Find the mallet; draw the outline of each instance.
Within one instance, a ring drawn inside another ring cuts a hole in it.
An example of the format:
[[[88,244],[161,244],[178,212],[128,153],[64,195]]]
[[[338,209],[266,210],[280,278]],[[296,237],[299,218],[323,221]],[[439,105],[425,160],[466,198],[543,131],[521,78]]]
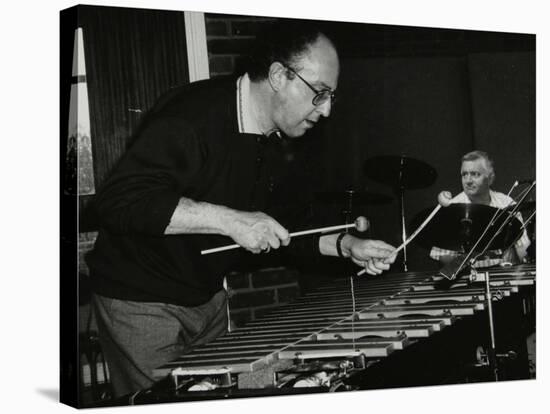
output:
[[[367,230],[369,226],[368,220],[363,216],[359,216],[354,223],[350,224],[332,226],[301,231],[290,233],[290,238],[295,237],[319,233],[324,233],[351,228],[355,227],[358,231],[363,232]],[[240,245],[236,244],[228,245],[201,251],[201,254],[204,255],[228,250],[235,249],[241,247]]]

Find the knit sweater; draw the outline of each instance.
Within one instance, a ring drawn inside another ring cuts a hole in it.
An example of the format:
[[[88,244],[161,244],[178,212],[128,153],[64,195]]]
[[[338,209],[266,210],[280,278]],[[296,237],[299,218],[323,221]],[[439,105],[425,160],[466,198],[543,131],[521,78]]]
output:
[[[204,256],[200,255],[201,250],[233,243],[230,238],[218,235],[163,235],[181,196],[244,211],[262,211],[273,216],[288,228],[293,228],[299,220],[294,205],[277,197],[278,187],[283,187],[288,162],[282,141],[260,135],[238,133],[235,79],[222,79],[196,82],[174,90],[160,100],[144,121],[133,143],[96,197],[96,205],[101,226],[96,244],[88,259],[91,272],[93,289],[101,295],[128,300],[171,303],[186,306],[194,306],[207,302],[222,286],[223,276],[240,260],[244,250],[240,249]],[[295,240],[285,249],[295,254],[316,257],[319,253],[315,238]]]

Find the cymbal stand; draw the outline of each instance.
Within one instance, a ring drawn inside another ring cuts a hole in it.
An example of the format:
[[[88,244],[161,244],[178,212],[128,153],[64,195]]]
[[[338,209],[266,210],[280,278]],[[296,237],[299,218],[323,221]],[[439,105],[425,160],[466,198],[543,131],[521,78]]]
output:
[[[344,222],[345,224],[349,224],[353,222],[354,221],[352,217],[353,211],[353,202],[354,190],[346,190],[347,196],[348,194],[347,201],[347,207],[342,212],[344,216]]]

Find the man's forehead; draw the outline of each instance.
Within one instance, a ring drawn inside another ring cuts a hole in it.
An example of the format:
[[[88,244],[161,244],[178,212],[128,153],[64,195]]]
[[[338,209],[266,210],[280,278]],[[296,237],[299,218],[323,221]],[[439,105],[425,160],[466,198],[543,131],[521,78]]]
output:
[[[484,159],[481,158],[473,160],[465,161],[462,162],[461,171],[470,171],[474,170],[476,171],[483,170],[487,170],[487,167]]]
[[[304,55],[300,62],[304,72],[311,76],[311,81],[332,89],[336,89],[339,73],[339,59],[336,51],[330,42],[321,36],[315,43],[309,46],[309,50]]]

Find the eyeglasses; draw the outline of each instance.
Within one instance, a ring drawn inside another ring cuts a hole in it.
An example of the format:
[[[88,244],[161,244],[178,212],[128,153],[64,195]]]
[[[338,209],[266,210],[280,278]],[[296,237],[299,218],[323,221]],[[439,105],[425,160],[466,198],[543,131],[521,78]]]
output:
[[[284,67],[289,70],[293,73],[309,87],[315,94],[312,100],[312,104],[315,106],[319,106],[322,105],[330,99],[332,105],[335,99],[335,92],[329,89],[318,90],[315,88],[301,76],[292,68],[285,65]]]

